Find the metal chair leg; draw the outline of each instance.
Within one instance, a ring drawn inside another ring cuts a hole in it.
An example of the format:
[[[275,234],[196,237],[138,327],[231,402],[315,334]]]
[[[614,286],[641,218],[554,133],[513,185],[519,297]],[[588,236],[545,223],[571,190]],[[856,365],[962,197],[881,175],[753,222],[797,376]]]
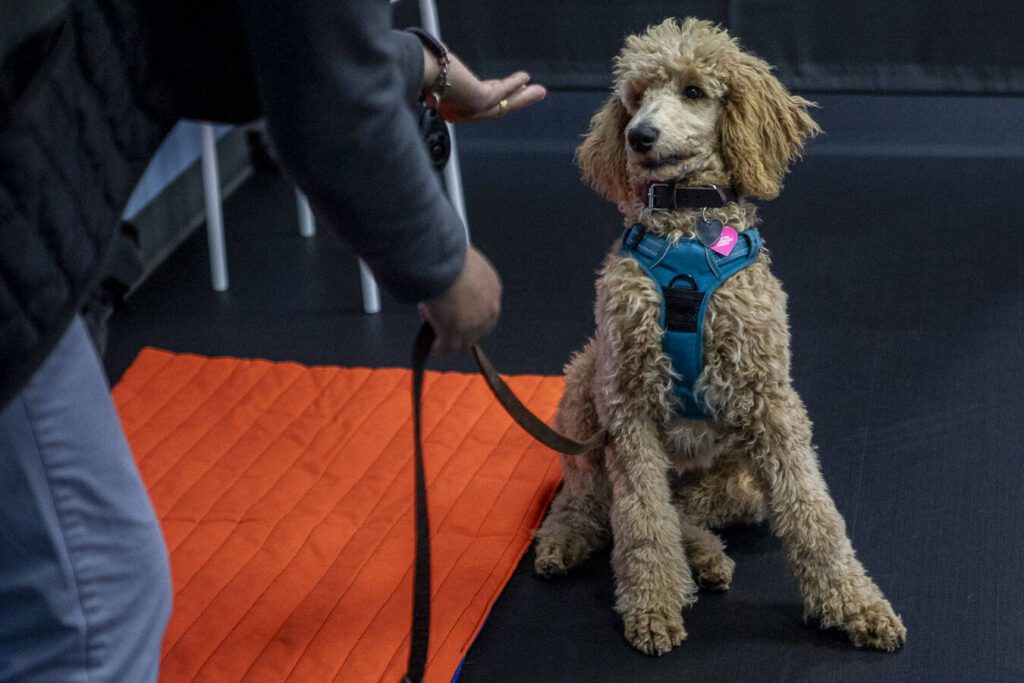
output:
[[[379,313],[381,309],[380,295],[380,291],[372,272],[366,264],[360,258],[359,263],[363,303],[364,313],[371,314]]]
[[[202,170],[206,215],[206,225],[212,285],[213,289],[219,292],[226,291],[229,287],[219,176],[215,136],[213,126],[207,122],[200,125],[202,148]]]
[[[316,233],[316,224],[315,219],[308,201],[301,191],[296,190],[296,198],[298,210],[299,222],[299,232],[302,237],[313,237]]]

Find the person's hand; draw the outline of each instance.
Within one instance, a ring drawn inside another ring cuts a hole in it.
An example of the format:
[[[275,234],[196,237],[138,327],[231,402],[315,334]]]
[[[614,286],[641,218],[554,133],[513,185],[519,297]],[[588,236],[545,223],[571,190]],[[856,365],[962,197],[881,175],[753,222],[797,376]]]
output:
[[[469,245],[462,271],[450,288],[434,299],[419,303],[420,315],[432,326],[437,336],[432,351],[442,354],[467,349],[489,333],[495,326],[499,317],[502,287],[498,274],[486,257],[473,247]]]
[[[451,62],[448,74],[449,86],[438,104],[432,92],[426,95],[428,103],[437,108],[444,119],[454,123],[488,120],[501,117],[510,112],[519,110],[541,101],[546,95],[546,89],[541,84],[531,84],[529,74],[519,71],[500,79],[481,80],[455,55],[450,53]],[[436,55],[424,47],[424,83],[425,89],[435,82],[440,70]]]

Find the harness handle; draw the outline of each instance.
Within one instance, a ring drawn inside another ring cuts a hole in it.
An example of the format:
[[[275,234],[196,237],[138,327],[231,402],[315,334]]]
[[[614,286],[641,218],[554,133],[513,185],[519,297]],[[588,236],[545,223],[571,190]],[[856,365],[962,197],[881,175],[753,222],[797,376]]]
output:
[[[677,280],[683,279],[691,285],[693,291],[699,291],[699,288],[695,278],[691,275],[687,274],[678,274],[669,283],[667,288],[671,289],[676,287]]]

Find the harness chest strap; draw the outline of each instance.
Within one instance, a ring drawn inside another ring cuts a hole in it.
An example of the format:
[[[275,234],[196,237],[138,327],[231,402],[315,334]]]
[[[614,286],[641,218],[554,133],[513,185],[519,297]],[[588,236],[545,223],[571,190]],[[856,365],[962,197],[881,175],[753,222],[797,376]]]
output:
[[[637,223],[623,233],[620,254],[633,258],[656,284],[660,295],[659,323],[663,330],[662,346],[676,375],[673,384],[677,412],[684,417],[699,419],[708,417],[707,406],[695,390],[694,386],[703,369],[703,326],[707,307],[715,290],[726,280],[750,265],[757,259],[762,243],[758,229],[750,229],[737,233],[737,244],[724,256],[695,238],[681,239],[673,242],[662,236],[648,233]]]

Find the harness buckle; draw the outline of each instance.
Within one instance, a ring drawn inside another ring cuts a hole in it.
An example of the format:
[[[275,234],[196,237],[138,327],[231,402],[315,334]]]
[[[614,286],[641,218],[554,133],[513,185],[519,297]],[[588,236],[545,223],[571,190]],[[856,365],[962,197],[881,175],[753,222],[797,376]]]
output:
[[[641,224],[634,224],[626,235],[623,244],[625,248],[631,251],[635,251],[646,234],[646,230]]]

